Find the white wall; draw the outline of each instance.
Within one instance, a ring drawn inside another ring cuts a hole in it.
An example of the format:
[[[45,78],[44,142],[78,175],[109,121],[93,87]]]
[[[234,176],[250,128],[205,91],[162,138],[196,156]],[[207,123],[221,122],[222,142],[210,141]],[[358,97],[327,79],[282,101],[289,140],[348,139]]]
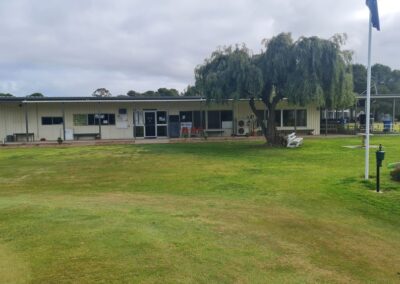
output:
[[[8,103],[6,104],[0,103],[0,139],[3,140],[7,135],[11,135],[15,133],[26,133],[25,114],[25,106],[23,106],[18,103]],[[32,108],[28,107],[28,119],[34,121],[35,117],[35,113]],[[33,132],[33,129],[29,128],[29,132]]]
[[[157,109],[155,110],[166,111],[170,114],[179,114],[179,111],[214,110],[233,110],[234,114],[234,125],[238,119],[243,118],[252,113],[247,101],[231,102],[224,104],[207,104],[204,102],[191,102],[184,101],[180,102],[103,102],[99,103],[91,102],[68,102],[64,103],[65,117],[65,129],[72,129],[74,133],[99,133],[99,126],[79,126],[73,125],[73,115],[78,114],[101,113],[114,113],[117,118],[119,108],[127,108],[128,128],[124,129],[119,129],[114,125],[101,125],[102,139],[133,139],[133,116],[134,110]],[[63,103],[59,102],[53,102],[49,103],[30,103],[27,105],[28,115],[28,131],[34,133],[36,142],[42,138],[49,140],[55,140],[59,137],[63,137],[62,132],[63,125],[41,125],[41,118],[44,116],[62,116]],[[18,103],[8,103],[4,102],[0,104],[0,139],[4,138],[15,133],[25,133],[26,129],[25,120],[25,105],[22,106]],[[307,106],[307,129],[315,129],[314,134],[319,134],[320,126],[320,111],[314,106]],[[277,109],[294,109],[284,102],[278,105]],[[261,110],[266,108],[262,102],[257,102],[256,107]],[[292,127],[279,129],[292,129]]]
[[[286,102],[282,102],[277,105],[277,110],[281,109],[282,110],[289,109],[293,110],[294,109],[303,110],[301,109],[306,109],[307,111],[307,125],[306,127],[302,126],[298,126],[297,129],[302,130],[306,130],[304,129],[310,130],[314,130],[314,135],[319,135],[320,133],[320,110],[317,106],[309,105],[305,107],[290,105]],[[294,130],[294,127],[277,127],[278,130]]]

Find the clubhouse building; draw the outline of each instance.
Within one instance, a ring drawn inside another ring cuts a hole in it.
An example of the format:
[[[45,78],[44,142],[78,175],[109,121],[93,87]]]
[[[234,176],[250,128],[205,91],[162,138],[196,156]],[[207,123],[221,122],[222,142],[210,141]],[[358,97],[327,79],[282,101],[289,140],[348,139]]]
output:
[[[0,97],[0,138],[3,143],[15,142],[54,141],[60,138],[64,140],[116,139],[145,139],[191,137],[203,135],[212,136],[237,136],[260,135],[261,130],[250,108],[247,100],[233,101],[228,101],[224,103],[210,103],[200,97],[127,97],[44,97],[38,98]],[[278,106],[276,112],[276,119],[278,130],[287,131],[296,130],[304,134],[319,135],[320,127],[320,110],[316,106],[298,107],[291,106],[283,100]],[[261,102],[257,102],[257,108],[261,115],[266,116],[265,107]]]

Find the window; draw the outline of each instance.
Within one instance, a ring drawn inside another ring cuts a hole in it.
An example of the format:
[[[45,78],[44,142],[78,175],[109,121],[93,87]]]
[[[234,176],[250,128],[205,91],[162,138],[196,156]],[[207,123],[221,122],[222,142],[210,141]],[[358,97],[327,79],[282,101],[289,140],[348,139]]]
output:
[[[52,122],[52,117],[42,117],[42,125],[50,125],[54,124]]]
[[[220,129],[221,127],[220,111],[208,111],[208,128],[211,129]]]
[[[167,115],[166,111],[157,111],[157,124],[167,124]]]
[[[180,114],[180,122],[192,122],[192,111],[181,111]]]
[[[99,119],[101,123],[101,125],[115,125],[115,114],[75,114],[73,115],[74,125],[77,126],[85,126],[89,125],[90,126],[95,125],[99,125]]]
[[[88,119],[87,115],[83,114],[74,114],[73,117],[73,122],[75,126],[83,126],[88,125],[88,123],[87,119]]]
[[[306,127],[307,125],[307,112],[304,108],[303,110],[296,110],[296,118],[295,115],[295,110],[283,110],[283,126],[285,127],[289,127],[293,126],[294,128],[295,124],[300,127]]]
[[[127,113],[127,109],[125,108],[121,108],[118,110],[118,114],[121,115],[126,115]]]
[[[205,128],[205,111],[194,111],[193,114],[193,127],[198,128]]]
[[[42,117],[42,125],[59,125],[63,123],[63,118],[61,117]]]
[[[229,126],[226,125],[231,125],[233,120],[233,112],[230,110],[226,110],[222,111],[208,111],[208,128],[211,129],[231,128],[232,126],[227,127]]]
[[[58,125],[63,124],[63,117],[53,117],[53,125]]]
[[[304,108],[304,110],[297,110],[297,115],[296,120],[297,122],[296,121],[297,126],[304,127],[308,126],[307,125],[307,112]]]
[[[108,120],[108,125],[115,125],[115,114],[107,114],[108,118],[107,116]]]
[[[98,125],[98,121],[97,114],[95,117],[95,114],[88,114],[88,118],[87,122],[88,121],[87,125]]]
[[[221,122],[224,121],[228,122],[232,122],[233,120],[233,112],[231,111],[221,111]]]
[[[281,122],[281,110],[275,110],[275,122],[277,127],[281,127],[282,123]]]
[[[134,118],[135,122],[134,120],[135,125],[139,126],[143,126],[144,125],[143,112],[144,111],[136,111],[135,114]]]
[[[193,123],[193,127],[198,128],[204,128],[205,126],[205,111],[181,111],[179,114],[180,122],[191,122]]]
[[[295,124],[295,115],[294,110],[283,110],[283,126],[286,127],[294,126]]]

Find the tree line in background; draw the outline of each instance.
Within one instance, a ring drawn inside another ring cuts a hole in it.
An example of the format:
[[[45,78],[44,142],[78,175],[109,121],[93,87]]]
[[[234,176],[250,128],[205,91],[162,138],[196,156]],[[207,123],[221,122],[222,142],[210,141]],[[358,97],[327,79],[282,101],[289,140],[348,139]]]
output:
[[[372,88],[371,92],[379,94],[400,94],[400,70],[392,69],[388,66],[380,64],[376,64],[372,66],[371,88]],[[367,69],[365,65],[359,64],[353,64],[352,66],[353,72],[354,92],[358,94],[366,93],[367,79]]]
[[[173,89],[164,88],[160,88],[156,91],[154,91],[150,90],[142,93],[132,90],[128,91],[126,95],[117,95],[117,97],[144,97],[142,96],[149,97],[164,97],[179,96],[184,94],[180,94],[178,90],[171,88]],[[100,88],[95,90],[92,94],[92,96],[97,97],[111,97],[112,95],[110,91],[108,89],[104,88]]]
[[[156,91],[147,91],[142,93],[131,90],[127,92],[127,96],[133,97],[144,96],[156,97],[159,96],[164,97],[179,96],[184,94],[180,94],[179,91],[173,88],[172,89],[164,88],[160,88]]]
[[[43,97],[45,96],[41,93],[33,93],[27,96],[25,97]],[[14,95],[9,93],[0,93],[0,97],[14,97]]]
[[[400,94],[400,70],[392,69],[388,66],[381,64],[376,64],[372,66],[372,93],[385,94]],[[156,91],[151,90],[144,92],[139,92],[132,90],[127,92],[126,96],[136,97],[143,96],[199,96],[199,90],[197,90],[195,86],[189,85],[181,94],[177,89],[160,88]],[[367,81],[367,67],[361,64],[352,64],[352,68],[354,88],[353,89],[356,94],[362,94],[366,92]],[[112,96],[111,92],[105,88],[99,88],[91,95],[96,96]],[[34,93],[26,97],[44,97],[43,93]],[[0,97],[14,97],[14,95],[10,93],[0,93]],[[123,94],[118,96],[124,96]]]
[[[393,70],[388,66],[380,64],[376,64],[372,66],[371,87],[371,95],[400,94],[400,70]],[[391,116],[394,114],[397,119],[400,120],[400,108],[397,107],[395,114],[393,111],[393,99],[377,99],[379,100],[371,99],[371,113],[376,120],[382,119],[382,117]],[[358,94],[366,94],[367,76],[367,69],[364,65],[358,64],[353,64],[353,72],[354,92]]]
[[[142,93],[132,90],[128,91],[126,95],[118,95],[118,97],[130,96],[131,97],[150,96],[155,97],[162,96],[160,97],[177,96],[183,96],[184,94],[173,88],[170,89],[166,88],[160,88],[156,91],[154,91],[150,90]],[[92,94],[92,96],[97,97],[112,97],[112,94],[108,89],[104,88],[97,88]],[[46,97],[41,93],[34,93],[27,96],[25,97],[31,97],[35,98],[42,97]],[[0,93],[0,97],[14,97],[14,95],[10,93]]]

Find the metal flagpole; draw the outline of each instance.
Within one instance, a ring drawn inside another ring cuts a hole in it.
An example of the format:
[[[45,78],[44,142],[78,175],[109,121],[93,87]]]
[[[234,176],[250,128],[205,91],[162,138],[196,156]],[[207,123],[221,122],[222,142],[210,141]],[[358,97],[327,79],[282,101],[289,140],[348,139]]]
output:
[[[369,180],[369,159],[370,137],[370,107],[371,85],[371,53],[372,31],[372,14],[370,11],[369,27],[368,56],[368,60],[367,81],[367,87],[366,110],[366,123],[365,156],[365,180]]]

